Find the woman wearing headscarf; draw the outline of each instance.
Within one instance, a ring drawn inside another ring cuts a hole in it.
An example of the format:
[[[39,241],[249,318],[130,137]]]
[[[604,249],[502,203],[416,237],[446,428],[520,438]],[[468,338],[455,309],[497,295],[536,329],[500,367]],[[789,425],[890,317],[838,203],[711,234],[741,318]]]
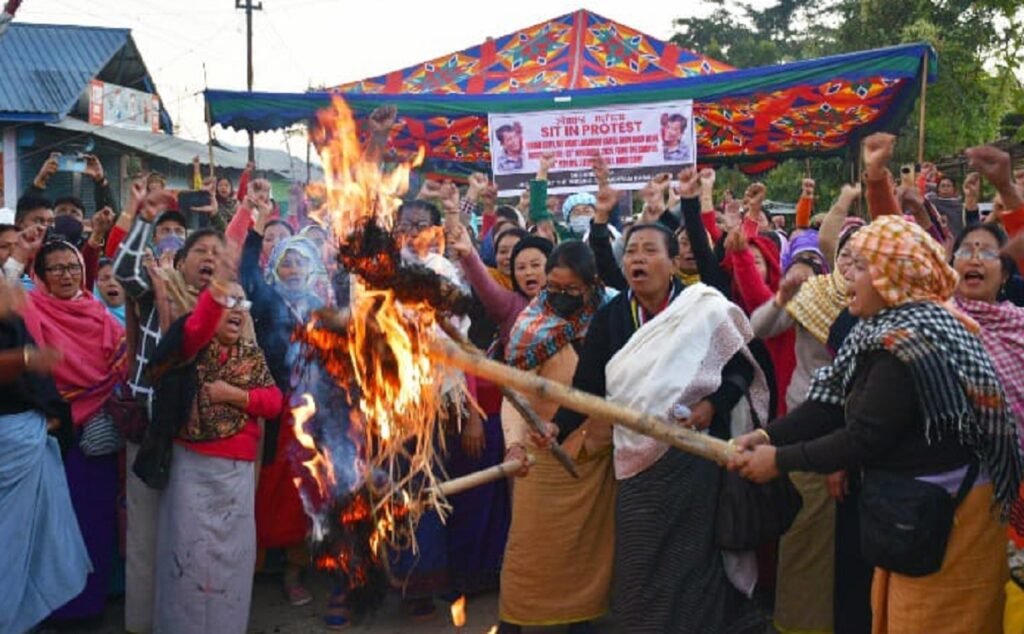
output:
[[[527,478],[517,481],[513,489],[512,522],[502,570],[498,631],[504,634],[520,632],[523,626],[570,624],[570,631],[585,631],[591,621],[606,613],[611,580],[614,539],[614,477],[611,467],[611,427],[603,421],[589,420],[572,434],[563,446],[576,463],[580,478],[574,480],[547,452],[539,452]],[[578,361],[577,348],[581,345],[594,315],[606,296],[599,281],[593,254],[583,242],[569,241],[558,246],[547,260],[547,284],[515,321],[505,359],[510,365],[567,385],[572,379]],[[525,458],[528,426],[513,406],[504,403],[501,418],[508,458]],[[557,408],[542,400],[530,399],[530,404],[542,420],[549,420]]]
[[[573,386],[630,408],[672,416],[694,429],[706,429],[719,438],[729,438],[731,424],[767,418],[767,386],[745,344],[753,337],[744,314],[716,291],[700,284],[685,289],[673,275],[678,246],[671,231],[658,223],[632,226],[625,237],[624,271],[630,288],[599,309],[588,328],[573,379]],[[753,602],[742,594],[751,590],[752,580],[736,578],[737,589],[726,570],[723,553],[715,544],[712,517],[717,507],[721,469],[713,463],[618,427],[613,430],[613,462],[617,480],[613,599],[617,620],[634,632],[764,632],[765,622]],[[546,438],[530,437],[544,445],[555,433],[564,441],[583,423],[586,417],[563,408],[556,412]],[[694,171],[685,169],[679,181],[682,198],[696,198],[700,184]]]
[[[168,484],[162,496],[158,531],[154,633],[243,633],[247,628],[256,552],[255,499],[255,469],[261,432],[259,418],[276,419],[283,408],[282,393],[274,382],[262,351],[251,338],[245,335],[249,304],[240,286],[221,273],[199,297],[194,310],[174,323],[162,339],[153,361],[158,366],[171,365],[182,380],[163,380],[158,384],[153,407],[160,412],[174,411],[176,434]]]
[[[117,279],[114,271],[113,260],[101,258],[99,262],[98,272],[93,291],[95,298],[100,301],[123,327],[126,321],[126,304],[127,298],[123,287]]]
[[[815,376],[806,401],[763,433],[749,434],[736,441],[745,450],[730,465],[757,483],[777,477],[780,472],[807,471],[826,474],[841,469],[863,469],[865,479],[902,477],[900,487],[949,493],[958,502],[939,569],[919,577],[876,566],[872,589],[873,631],[877,634],[903,632],[1000,633],[1004,588],[1008,576],[1004,527],[995,506],[1007,513],[1017,497],[1023,467],[1015,424],[997,374],[977,335],[977,325],[946,305],[957,289],[958,275],[946,262],[945,249],[919,226],[896,215],[879,218],[850,238],[853,262],[847,273],[851,313],[860,318],[833,363]],[[880,548],[893,546],[877,540],[897,537],[876,532],[862,534],[862,543]],[[866,507],[862,496],[862,515],[878,506]]]
[[[61,360],[60,352],[52,348],[37,348],[21,316],[15,312],[23,299],[19,290],[0,278],[0,541],[0,568],[4,573],[7,586],[0,596],[0,632],[20,633],[30,631],[54,610],[81,593],[91,568],[88,554],[79,529],[70,497],[57,439],[47,432],[57,433],[63,423],[70,427],[70,414],[67,404],[60,396],[50,375]]]
[[[299,367],[300,349],[290,338],[297,326],[306,322],[312,311],[324,306],[329,296],[329,280],[320,254],[310,240],[302,237],[287,237],[277,243],[269,256],[266,270],[261,269],[260,260],[266,240],[254,228],[248,233],[242,253],[240,276],[245,293],[252,303],[251,314],[258,341],[276,385],[289,398],[293,387],[293,369]],[[308,521],[293,481],[294,474],[288,460],[297,444],[291,424],[290,412],[286,409],[279,421],[268,421],[265,445],[265,458],[258,484],[256,508],[258,542],[261,548],[287,548],[288,560],[284,582],[285,595],[293,606],[306,605],[313,599],[301,582],[301,571],[308,562],[304,544]]]
[[[78,523],[92,562],[92,572],[82,593],[54,613],[56,620],[87,619],[102,616],[113,567],[116,544],[116,500],[118,492],[118,438],[105,409],[116,385],[125,379],[127,360],[124,328],[85,287],[83,262],[79,251],[67,242],[55,240],[44,243],[32,263],[37,286],[29,293],[24,313],[25,323],[36,345],[60,349],[64,359],[54,368],[53,377],[61,396],[70,403],[75,438],[65,458],[67,480]],[[91,444],[100,435],[106,440],[97,444]]]

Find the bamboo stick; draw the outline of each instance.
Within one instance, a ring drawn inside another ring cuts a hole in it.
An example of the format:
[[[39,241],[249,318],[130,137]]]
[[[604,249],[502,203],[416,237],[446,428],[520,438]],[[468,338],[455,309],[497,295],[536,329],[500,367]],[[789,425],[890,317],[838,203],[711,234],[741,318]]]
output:
[[[436,488],[435,492],[445,497],[451,496],[494,481],[510,477],[520,470],[523,466],[521,460],[509,460],[488,468],[440,483]],[[527,463],[532,466],[536,460],[531,456],[527,456]]]
[[[509,403],[523,418],[526,423],[538,433],[544,434],[544,423],[523,397],[505,386],[499,386],[503,396]],[[438,322],[443,331],[453,340],[457,342],[465,352],[483,357],[483,353],[464,337],[462,333],[458,330],[446,319],[442,318]],[[551,453],[566,471],[574,478],[580,478],[573,460],[558,443],[553,443],[550,447]]]
[[[733,445],[705,434],[670,423],[654,415],[639,412],[530,373],[522,371],[464,351],[455,342],[440,340],[433,343],[433,351],[440,362],[487,379],[495,384],[507,386],[520,392],[551,401],[569,409],[598,418],[608,420],[692,454],[708,459],[723,465],[736,450]]]

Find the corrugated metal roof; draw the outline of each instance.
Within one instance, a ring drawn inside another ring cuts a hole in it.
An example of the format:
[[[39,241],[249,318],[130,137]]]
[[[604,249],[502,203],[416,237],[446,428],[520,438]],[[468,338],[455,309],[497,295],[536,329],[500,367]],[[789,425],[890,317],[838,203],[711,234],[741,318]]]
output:
[[[40,25],[15,22],[0,39],[0,120],[18,120],[55,121],[64,117],[74,105],[90,80],[97,75],[129,40],[130,30],[66,25]]]
[[[199,156],[202,164],[208,165],[208,148],[206,144],[166,134],[120,128],[112,126],[100,127],[69,117],[48,126],[71,132],[90,134],[146,154],[157,156],[182,165],[191,165],[193,157]],[[256,147],[256,166],[261,171],[272,171],[289,180],[305,180],[305,162],[282,151]],[[242,170],[247,163],[247,149],[214,143],[214,160],[217,166],[223,168]],[[313,179],[322,179],[322,172],[315,164],[312,169]]]

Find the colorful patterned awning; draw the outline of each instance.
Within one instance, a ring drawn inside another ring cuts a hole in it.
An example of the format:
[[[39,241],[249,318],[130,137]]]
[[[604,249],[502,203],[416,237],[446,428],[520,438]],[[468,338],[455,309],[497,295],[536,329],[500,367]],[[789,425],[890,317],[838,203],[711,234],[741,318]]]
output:
[[[433,167],[444,171],[478,169],[490,163],[486,114],[490,112],[519,112],[694,99],[700,162],[764,168],[783,158],[836,155],[865,135],[878,130],[897,131],[908,114],[919,89],[924,58],[928,58],[928,81],[934,81],[937,71],[936,53],[926,44],[913,44],[751,69],[739,70],[586,11],[578,11],[431,61],[380,76],[336,87],[333,91],[297,94],[255,93],[207,90],[206,97],[214,123],[238,129],[267,131],[308,119],[334,95],[341,92],[356,113],[364,116],[383,103],[398,105],[401,126],[391,141],[397,148],[410,150],[425,144]]]
[[[733,70],[731,66],[657,39],[622,24],[583,9],[485,42],[471,48],[377,77],[338,86],[334,89],[344,93],[397,94],[496,94],[558,91],[633,85],[704,75]]]

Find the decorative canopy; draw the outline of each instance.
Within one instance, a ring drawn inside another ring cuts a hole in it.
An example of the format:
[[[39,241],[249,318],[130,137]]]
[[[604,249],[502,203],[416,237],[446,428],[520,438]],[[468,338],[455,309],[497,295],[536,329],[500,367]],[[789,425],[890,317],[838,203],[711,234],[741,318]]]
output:
[[[320,92],[294,94],[205,91],[212,122],[237,129],[268,131],[308,119],[335,94],[341,94],[358,115],[364,116],[381,104],[397,105],[401,126],[391,139],[396,148],[410,150],[424,144],[435,169],[477,169],[490,163],[487,114],[645,103],[693,98],[700,162],[716,164],[738,163],[766,169],[779,159],[835,155],[866,134],[880,130],[896,131],[905,119],[918,92],[927,56],[927,81],[934,81],[937,71],[937,55],[928,44],[912,44],[751,69],[738,69],[655,38],[583,9],[425,63]]]

